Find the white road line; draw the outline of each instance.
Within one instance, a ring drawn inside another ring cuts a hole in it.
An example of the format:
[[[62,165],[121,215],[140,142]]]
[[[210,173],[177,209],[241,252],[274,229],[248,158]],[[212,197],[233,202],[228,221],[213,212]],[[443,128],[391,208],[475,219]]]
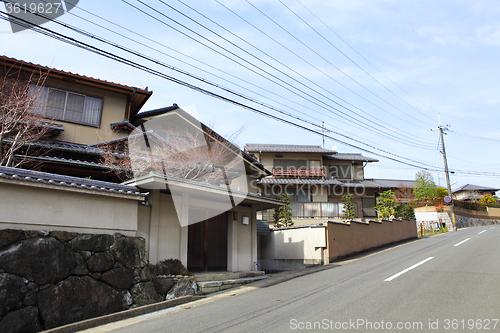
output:
[[[398,273],[384,280],[385,281],[389,282],[403,274],[423,264],[428,261],[433,259],[435,257],[430,257],[426,259],[425,259],[414,265],[410,267],[405,269]]]
[[[471,239],[469,238],[466,239],[454,245],[455,247],[460,245],[464,243],[469,240]]]
[[[496,227],[492,227],[489,229],[494,229]]]
[[[485,232],[487,230],[484,230],[480,232],[478,233],[481,234]]]

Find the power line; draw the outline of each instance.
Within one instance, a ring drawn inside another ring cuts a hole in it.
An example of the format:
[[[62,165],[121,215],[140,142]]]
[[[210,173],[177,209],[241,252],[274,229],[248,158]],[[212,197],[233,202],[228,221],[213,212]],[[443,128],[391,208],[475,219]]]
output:
[[[206,19],[242,41],[278,63],[286,68],[319,88],[341,100],[343,102],[375,119],[386,125],[391,126],[386,122],[371,115],[365,111],[348,102],[307,78],[292,68],[266,52],[231,31],[208,17],[194,8],[190,6],[181,0],[177,0],[182,4]],[[279,70],[265,62],[259,57],[257,57],[236,45],[232,42],[221,36],[205,26],[169,5],[168,6],[174,10],[184,16],[213,33],[222,38],[229,43],[237,47],[258,60],[261,61],[270,66],[274,69]],[[334,101],[338,105],[364,119],[367,119],[350,109]],[[425,145],[429,144],[418,138],[412,137],[411,141],[419,141]],[[399,128],[395,128],[392,131],[400,132]],[[303,85],[303,83],[291,78],[295,81]],[[388,129],[387,127],[377,124],[383,128]],[[402,137],[406,137],[405,132]],[[283,74],[288,76],[287,74]]]
[[[286,50],[313,68],[341,86],[363,100],[377,108],[413,126],[416,125],[415,124],[390,112],[364,97],[340,82],[327,73],[316,66],[280,42],[244,18],[240,15],[217,0],[214,0],[227,10],[255,29],[268,38],[285,49]],[[352,106],[354,106],[342,99],[340,99],[344,102]]]
[[[364,124],[361,126],[366,128],[365,129],[371,130],[370,126],[357,119],[353,118],[334,107],[305,92],[273,75],[252,63],[251,63],[228,50],[222,47],[216,43],[195,32],[190,29],[185,27],[185,28],[204,39],[218,47],[233,55],[252,66],[260,70],[273,77],[294,89],[299,91],[317,101],[317,102],[312,101],[306,98],[305,99],[314,104],[324,109],[326,108],[317,103],[321,103],[330,108],[340,112],[346,116],[338,115],[344,119],[351,118],[359,124]],[[208,48],[222,56],[238,64],[239,65],[285,89],[292,93],[297,94],[292,90],[282,85],[248,67],[205,44],[182,32],[161,20],[149,14],[137,7],[129,3],[125,0],[121,0],[139,11],[163,24],[176,31]],[[137,1],[161,15],[177,23],[179,23],[172,19],[155,9],[148,5],[143,3],[141,0],[137,0]]]
[[[301,121],[311,124],[316,127],[320,126],[309,121],[299,117],[297,117],[287,112],[283,111],[268,104],[257,101],[254,99],[232,90],[224,87],[192,74],[176,68],[176,67],[166,64],[158,60],[149,57],[144,55],[125,47],[112,42],[106,40],[75,27],[69,25],[61,22],[58,20],[54,20],[54,22],[64,26],[65,27],[91,38],[98,40],[107,44],[141,57],[142,58],[149,60],[155,63],[163,66],[167,68],[196,79],[213,86],[227,91],[238,96],[266,107],[279,112],[283,114]],[[75,16],[87,21],[89,21],[77,15],[73,14]],[[322,120],[312,117],[311,118],[321,121]],[[385,135],[393,140],[395,138]],[[129,38],[124,36],[119,34],[121,36],[125,38]],[[96,23],[90,22],[91,23],[97,25]],[[105,28],[107,30],[110,31],[112,30]],[[415,147],[420,147],[416,144]],[[296,111],[300,113],[297,109]],[[153,49],[157,51],[159,50]],[[98,25],[103,28],[102,26]],[[111,32],[115,33],[114,31]]]
[[[319,17],[306,6],[299,0],[295,0],[312,15],[345,44],[359,56],[376,70],[382,75],[410,97],[423,106],[434,112],[438,113],[436,110],[430,107],[414,96],[398,84],[376,66],[365,57],[337,33]],[[456,119],[465,122],[469,124],[472,123],[478,125],[492,128],[496,129],[496,127],[474,122],[469,120],[463,120],[459,118],[455,115],[450,115],[440,111],[439,113]]]
[[[14,23],[30,29],[60,41],[73,45],[127,65],[181,85],[202,93],[219,99],[241,107],[267,117],[299,128],[321,136],[323,135],[328,138],[354,148],[401,163],[425,170],[438,171],[432,166],[432,168],[422,167],[425,163],[413,160],[385,151],[384,152],[394,156],[421,164],[420,166],[412,163],[402,161],[392,157],[370,151],[366,149],[325,134],[321,132],[279,117],[273,115],[250,106],[236,101],[191,84],[145,66],[101,49],[44,27],[36,27],[25,20],[10,14],[11,17],[10,22],[14,17]],[[9,21],[9,15],[1,10],[3,20]]]
[[[414,117],[410,114],[409,114],[398,108],[389,102],[373,92],[369,89],[364,86],[357,81],[332,63],[298,38],[291,33],[281,25],[254,5],[247,0],[244,0],[248,3],[263,15],[300,43],[310,50],[312,52],[329,64],[343,74],[362,88],[381,100],[395,109],[416,120],[420,122],[426,124],[418,118]]]
[[[280,0],[278,1],[291,12],[317,34],[329,44],[350,61],[367,75],[380,85],[394,96],[410,107],[424,116],[432,120],[430,117],[414,107],[397,95],[365,70],[353,60],[338,48],[331,42],[320,33],[305,20]]]
[[[464,136],[476,139],[483,140],[491,142],[493,141],[496,142],[500,142],[500,139],[488,137],[482,136],[478,136],[466,133],[459,132],[451,130],[449,131],[455,133],[460,136]]]
[[[299,91],[304,94],[317,101],[317,102],[312,101],[309,99],[305,99],[310,102],[326,110],[324,106],[321,106],[318,102],[323,104],[329,108],[337,111],[343,115],[336,114],[347,121],[349,117],[360,126],[369,131],[375,131],[371,125],[353,117],[315,97],[294,86],[244,59],[216,43],[181,24],[175,20],[167,16],[161,12],[139,0],[137,1],[150,9],[172,21],[214,45],[219,48],[220,48],[248,64],[260,70],[294,89]],[[137,7],[124,0],[121,0],[126,4],[150,17],[174,30],[212,50],[230,60],[235,62],[240,65],[258,75],[270,81],[295,94],[295,92],[288,88],[274,81],[251,69],[235,60],[230,58],[222,53],[182,32],[163,21],[149,14]],[[407,141],[406,144],[407,144],[420,148],[425,144],[417,145]],[[379,135],[394,139],[383,132]],[[320,95],[335,103],[338,103],[321,94]],[[317,93],[317,90],[311,89]],[[349,125],[353,125],[352,123],[348,123]]]
[[[163,73],[154,70],[149,67],[144,66],[114,54],[89,45],[62,34],[43,28],[36,28],[39,30],[31,29],[40,33],[40,29],[45,29],[45,35],[70,44],[76,46],[83,48],[109,58],[123,63],[133,67],[161,77],[211,96],[239,106],[273,119],[292,125],[319,135],[323,135],[323,133],[276,116],[270,114],[244,104],[214,93],[202,88],[193,85],[169,76]],[[327,135],[328,138],[369,153],[411,166],[428,170],[436,170],[434,169],[426,168],[373,152],[368,150]],[[455,170],[455,172],[470,174],[478,174],[478,171]],[[9,20],[5,12],[2,11],[2,19]],[[385,152],[387,153],[404,159],[411,160],[394,154],[389,152]],[[487,175],[490,176],[500,175],[488,173]],[[30,24],[24,21],[27,27],[30,27]],[[418,161],[412,160],[420,164],[425,164]],[[359,143],[366,145],[365,143],[361,142]]]
[[[244,95],[218,85],[207,80],[201,79],[189,73],[182,72],[174,67],[163,63],[162,62],[151,58],[125,47],[119,45],[106,40],[96,35],[87,32],[83,30],[60,21],[54,18],[53,22],[66,28],[83,35],[107,44],[155,63],[172,70],[178,71],[182,73],[218,88],[225,90],[225,91],[247,100],[269,108],[280,113],[319,128],[324,128],[319,125],[313,123],[309,121],[285,112],[283,111],[250,98]],[[358,140],[337,132],[327,129],[328,132],[333,133],[354,141],[371,147],[374,149],[380,150],[392,155],[392,153],[380,149],[362,142],[363,141]],[[38,16],[47,17],[42,14],[35,14]],[[401,157],[406,159],[405,157]]]
[[[162,0],[157,0],[161,3],[183,16],[208,31],[232,45],[246,54],[261,62],[282,74],[305,87],[317,93],[338,105],[353,113],[362,119],[369,120],[359,114],[335,101],[330,99],[309,86],[287,74],[260,58],[251,53],[224,37],[197,21],[170,5],[166,3]],[[304,78],[315,85],[329,93],[330,92],[311,81],[306,78],[302,76]],[[377,125],[389,130],[388,128],[377,123]],[[347,114],[337,109],[336,110],[349,117]],[[419,147],[419,146],[412,143],[409,144],[414,146]],[[338,98],[339,97],[333,94],[332,95]],[[294,72],[298,74],[295,70]],[[281,63],[281,61],[280,64],[285,65]]]

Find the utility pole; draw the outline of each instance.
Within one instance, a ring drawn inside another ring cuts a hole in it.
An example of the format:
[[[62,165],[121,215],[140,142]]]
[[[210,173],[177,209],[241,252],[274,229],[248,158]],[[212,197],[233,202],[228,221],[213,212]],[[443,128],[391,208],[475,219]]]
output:
[[[324,122],[322,122],[322,130],[323,136],[322,134],[323,139],[323,143],[322,148],[326,147],[325,146],[325,134],[324,136],[325,131],[324,126]]]
[[[441,126],[441,123],[437,129],[431,129],[431,131],[434,131],[439,130],[440,132],[440,136],[442,147],[442,152],[443,156],[444,164],[446,179],[448,195],[452,199],[450,203],[450,212],[452,221],[453,229],[455,232],[457,230],[456,225],[456,221],[454,211],[454,206],[451,189],[450,181],[449,177],[449,173],[446,154],[444,140],[444,133],[443,132],[448,129],[450,125]]]

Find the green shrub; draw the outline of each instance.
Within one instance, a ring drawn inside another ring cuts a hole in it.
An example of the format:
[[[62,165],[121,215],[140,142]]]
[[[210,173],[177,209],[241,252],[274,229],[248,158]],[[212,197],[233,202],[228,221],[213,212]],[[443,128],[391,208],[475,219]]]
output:
[[[387,190],[387,191],[380,193],[377,199],[377,205],[374,207],[377,211],[379,219],[391,219],[395,217],[395,207],[396,203],[394,199],[394,194],[391,190]]]
[[[353,196],[351,195],[344,195],[343,197],[342,195],[343,211],[342,209],[343,216],[343,220],[344,222],[352,220],[357,217],[356,216],[356,212],[355,205],[353,202]]]
[[[187,270],[180,260],[176,259],[169,259],[158,262],[157,264],[149,264],[149,269],[152,275],[156,276],[163,275],[192,275],[192,273]]]
[[[414,209],[410,204],[406,203],[403,203],[395,207],[395,217],[398,218],[412,218],[415,216]]]
[[[455,200],[454,202],[454,206],[457,207],[463,208],[468,210],[485,211],[487,210],[486,205],[482,204],[478,202],[468,201],[463,201]]]

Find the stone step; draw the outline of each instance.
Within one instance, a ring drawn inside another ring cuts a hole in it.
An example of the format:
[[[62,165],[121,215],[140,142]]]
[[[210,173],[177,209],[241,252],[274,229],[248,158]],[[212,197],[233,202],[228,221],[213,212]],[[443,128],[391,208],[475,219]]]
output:
[[[196,282],[215,281],[231,280],[243,278],[248,278],[253,277],[262,276],[266,273],[263,271],[242,271],[240,272],[218,272],[202,273],[198,273],[194,274],[194,278]]]
[[[268,276],[264,275],[259,275],[257,276],[247,277],[231,279],[220,280],[216,280],[197,282],[199,292],[202,294],[207,294],[223,290],[225,290],[241,286],[250,283],[254,282],[268,278]]]

